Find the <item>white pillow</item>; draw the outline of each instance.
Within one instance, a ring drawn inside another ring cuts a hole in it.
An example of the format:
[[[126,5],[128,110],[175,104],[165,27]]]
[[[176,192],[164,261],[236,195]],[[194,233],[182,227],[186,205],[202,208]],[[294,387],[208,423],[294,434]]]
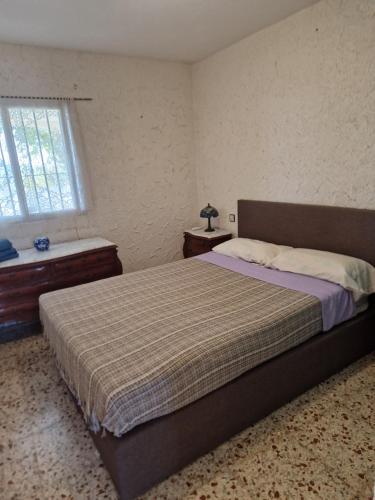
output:
[[[292,248],[287,246],[278,245],[274,244],[246,238],[234,238],[214,247],[212,251],[228,256],[242,259],[249,262],[254,262],[264,266],[268,266],[272,260],[278,255]]]
[[[364,295],[368,295],[375,292],[375,268],[368,263],[360,259],[340,254],[329,252],[299,248],[293,248],[285,252],[280,254],[273,259],[270,266],[276,269],[312,276],[339,284],[343,287],[353,292],[353,296],[356,301]]]

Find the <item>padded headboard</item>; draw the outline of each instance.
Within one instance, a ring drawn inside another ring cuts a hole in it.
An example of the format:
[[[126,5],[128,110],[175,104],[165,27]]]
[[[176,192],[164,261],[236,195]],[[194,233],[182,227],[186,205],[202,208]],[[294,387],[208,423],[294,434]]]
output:
[[[355,256],[375,265],[375,210],[358,209],[339,207],[246,200],[238,200],[238,236],[262,240],[279,244],[330,251]]]

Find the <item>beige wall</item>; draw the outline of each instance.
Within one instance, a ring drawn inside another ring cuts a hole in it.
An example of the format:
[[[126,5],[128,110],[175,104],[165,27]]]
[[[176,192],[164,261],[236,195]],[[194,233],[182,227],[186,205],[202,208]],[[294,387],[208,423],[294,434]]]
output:
[[[325,0],[224,50],[193,66],[193,78],[195,157],[198,181],[198,204],[202,207],[208,200],[221,211],[221,223],[234,231],[235,225],[227,223],[227,214],[236,211],[236,199],[245,198],[375,208],[375,0]]]
[[[119,244],[120,254],[126,271],[158,264],[181,257],[182,231],[192,223],[195,205],[196,186],[191,163],[192,131],[191,102],[191,68],[184,64],[57,50],[0,44],[0,94],[41,95],[51,96],[68,95],[93,97],[93,102],[77,104],[79,117],[91,179],[94,207],[87,215],[64,219],[58,219],[0,227],[1,236],[9,237],[18,248],[30,246],[33,238],[38,234],[47,233],[54,242],[96,235],[105,237]]]

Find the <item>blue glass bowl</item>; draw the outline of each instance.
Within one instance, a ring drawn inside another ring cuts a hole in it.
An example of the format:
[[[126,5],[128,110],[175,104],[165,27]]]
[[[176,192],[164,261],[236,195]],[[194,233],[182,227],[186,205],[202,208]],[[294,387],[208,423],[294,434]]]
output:
[[[39,251],[46,251],[48,250],[50,245],[50,241],[48,237],[44,236],[43,236],[35,239],[33,243],[34,243],[34,247]]]

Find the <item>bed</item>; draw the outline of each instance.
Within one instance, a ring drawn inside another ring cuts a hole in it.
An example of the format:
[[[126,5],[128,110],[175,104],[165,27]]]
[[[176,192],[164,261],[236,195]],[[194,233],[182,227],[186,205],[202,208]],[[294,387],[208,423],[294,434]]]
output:
[[[323,333],[319,300],[308,295],[247,278],[229,270],[193,259],[129,275],[125,280],[116,278],[46,295],[41,298],[42,319],[61,372],[89,424],[94,441],[122,499],[134,498],[193,460],[373,349],[375,345],[375,309],[371,301],[367,311]],[[239,236],[287,245],[325,250],[354,256],[375,264],[375,211],[241,200],[238,204]],[[252,318],[258,314],[257,327],[248,332],[248,313]],[[126,351],[128,341],[131,352],[142,351],[142,356],[130,358]],[[140,334],[124,337],[121,333],[124,329]],[[155,371],[167,363],[169,368],[155,376]],[[155,285],[162,289],[161,298],[155,296]],[[266,331],[268,348],[260,344]],[[246,352],[249,343],[260,348]],[[194,322],[186,312],[194,309]],[[241,362],[233,355],[236,351],[241,353]],[[281,332],[272,328],[275,323],[280,324]],[[108,344],[112,348],[103,350],[103,344]],[[110,315],[111,310],[116,311],[116,318]],[[116,301],[122,301],[116,310]],[[242,327],[246,321],[246,332]]]

